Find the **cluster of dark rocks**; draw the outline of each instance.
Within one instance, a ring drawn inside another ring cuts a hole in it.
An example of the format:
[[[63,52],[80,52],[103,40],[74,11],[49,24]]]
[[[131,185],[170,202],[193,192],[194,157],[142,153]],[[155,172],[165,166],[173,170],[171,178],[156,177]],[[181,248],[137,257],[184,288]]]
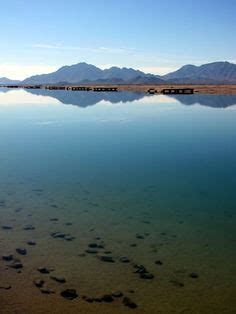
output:
[[[30,231],[31,230],[35,230],[35,227],[31,224],[26,224],[25,226],[24,224],[23,230]]]
[[[154,277],[154,275],[148,272],[146,268],[142,265],[134,264],[133,266],[135,269],[134,273],[136,273],[140,275],[138,276],[142,279],[153,279]]]
[[[10,262],[7,265],[8,267],[19,270],[23,268],[23,265],[21,261],[19,260],[21,259],[16,258],[11,254],[6,254],[2,256],[2,259],[6,262]]]
[[[63,239],[67,241],[72,241],[76,238],[68,233],[66,234],[62,232],[52,232],[50,233],[51,237],[52,237],[56,239],[56,238],[59,239]]]
[[[87,302],[92,303],[96,302],[101,303],[101,302],[110,303],[114,301],[116,300],[114,299],[122,298],[122,303],[126,306],[132,309],[133,309],[137,308],[137,304],[132,301],[129,297],[125,297],[121,291],[116,291],[110,294],[105,294],[99,297],[94,297],[82,296],[82,299],[86,301]]]

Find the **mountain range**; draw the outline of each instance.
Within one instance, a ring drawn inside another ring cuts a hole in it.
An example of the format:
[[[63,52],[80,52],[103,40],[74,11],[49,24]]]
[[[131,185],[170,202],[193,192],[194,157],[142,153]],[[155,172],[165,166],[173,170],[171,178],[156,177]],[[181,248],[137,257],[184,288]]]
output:
[[[12,80],[5,78],[0,78],[0,84],[4,85],[11,84],[91,84],[89,83],[98,84],[163,84],[167,83],[180,84],[236,84],[236,64],[221,61],[219,62],[210,63],[199,66],[191,65],[186,65],[174,72],[161,76],[142,72],[142,71],[129,68],[112,67],[108,69],[103,70],[93,65],[84,62],[69,66],[63,66],[53,73],[32,76],[22,81]]]

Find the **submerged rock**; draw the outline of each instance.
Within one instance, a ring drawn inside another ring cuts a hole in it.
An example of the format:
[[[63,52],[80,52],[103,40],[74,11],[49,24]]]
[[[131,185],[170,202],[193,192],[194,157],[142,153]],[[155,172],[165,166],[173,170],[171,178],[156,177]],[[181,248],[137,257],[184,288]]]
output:
[[[36,287],[41,288],[44,284],[44,280],[39,279],[35,279],[33,282]]]
[[[130,263],[130,261],[128,257],[124,256],[122,256],[121,258],[120,256],[120,261],[123,263]]]
[[[67,235],[63,238],[67,241],[71,241],[75,239],[75,237],[70,235]]]
[[[153,279],[154,277],[154,275],[150,273],[146,272],[144,273],[140,273],[140,278],[143,279]]]
[[[40,267],[37,269],[40,273],[45,274],[49,274],[50,272],[50,270],[48,268],[44,267]]]
[[[4,230],[10,230],[14,228],[10,225],[3,225],[2,228]]]
[[[13,259],[13,255],[12,254],[6,255],[8,254],[4,255],[3,254],[2,259],[5,261],[12,261]]]
[[[50,276],[51,279],[59,283],[65,283],[66,281],[64,277]]]
[[[9,285],[4,285],[0,284],[0,289],[9,290],[11,289],[11,286]]]
[[[193,272],[189,274],[189,277],[195,279],[196,279],[200,276],[196,273]]]
[[[33,240],[30,240],[26,242],[27,244],[31,246],[35,246],[36,244],[37,243]]]
[[[116,298],[122,297],[123,295],[124,294],[120,291],[116,291],[112,293],[112,296]]]
[[[98,257],[101,261],[106,262],[112,262],[113,264],[114,260],[113,257],[108,255],[98,255]]]
[[[72,300],[78,297],[78,295],[75,289],[68,289],[64,290],[60,293],[62,297],[63,297],[69,300]]]
[[[11,264],[7,265],[10,267],[14,269],[19,269],[23,268],[23,265],[20,260],[13,260]]]
[[[44,287],[43,287],[41,288],[40,289],[41,293],[46,294],[53,294],[56,292],[48,288]]]
[[[102,301],[109,303],[115,300],[113,299],[112,295],[106,295],[108,294],[104,295],[101,297]]]
[[[51,232],[50,235],[54,238],[65,238],[66,234],[61,232]]]
[[[28,231],[29,230],[35,230],[35,228],[32,224],[28,224],[24,226],[23,229]]]
[[[137,308],[137,304],[133,302],[130,298],[126,297],[124,297],[123,300],[123,304],[128,307],[132,309],[133,309]]]
[[[145,238],[144,235],[140,234],[136,234],[136,238],[139,239],[144,239]]]
[[[26,255],[27,254],[27,250],[24,248],[16,248],[16,252],[21,255]]]
[[[97,254],[98,252],[98,250],[93,248],[89,248],[85,250],[86,253],[93,254]]]

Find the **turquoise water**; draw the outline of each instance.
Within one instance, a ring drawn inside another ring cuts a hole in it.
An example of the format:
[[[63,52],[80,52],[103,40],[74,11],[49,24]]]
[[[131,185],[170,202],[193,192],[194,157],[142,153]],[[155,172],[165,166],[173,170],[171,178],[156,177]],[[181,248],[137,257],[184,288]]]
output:
[[[7,268],[5,260],[0,262],[0,285],[11,285],[11,290],[0,289],[0,302],[5,313],[53,313],[77,313],[77,305],[83,313],[127,313],[131,311],[120,299],[107,304],[82,300],[82,294],[93,298],[119,290],[137,304],[136,313],[234,313],[236,308],[234,298],[236,285],[235,278],[235,247],[236,231],[235,227],[236,145],[236,95],[153,96],[137,93],[126,92],[110,93],[48,91],[42,90],[30,91],[1,89],[0,94],[0,197],[1,225],[11,225],[11,230],[0,230],[0,254],[15,254],[16,247],[27,247],[28,255],[20,257],[25,267],[19,276],[15,270]],[[38,266],[48,266],[67,280],[65,284],[59,285],[46,277],[46,282],[56,294],[44,295],[31,283],[38,275]],[[111,263],[101,262],[96,255],[85,252],[89,243],[97,241],[98,236],[115,262]],[[143,264],[155,278],[148,280],[142,279],[136,273],[132,263]],[[73,287],[78,291],[80,297],[72,301],[64,300],[60,295],[61,290]],[[49,233],[58,231],[71,234],[75,239],[68,241],[51,237]],[[26,224],[34,224],[35,230],[26,232],[22,227]],[[31,248],[24,242],[30,239],[36,240],[37,245]],[[119,261],[121,256],[127,256],[131,262],[126,264]],[[197,274],[197,278],[192,278],[191,273]],[[25,291],[19,289],[23,283]]]

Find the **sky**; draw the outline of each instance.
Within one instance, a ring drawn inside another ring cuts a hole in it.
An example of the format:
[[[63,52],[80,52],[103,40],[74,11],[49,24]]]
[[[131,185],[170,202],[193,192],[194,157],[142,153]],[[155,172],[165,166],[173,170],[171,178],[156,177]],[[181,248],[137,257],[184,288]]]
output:
[[[230,0],[180,0],[118,0],[91,0],[87,1],[75,0],[66,1],[58,0],[23,1],[19,0],[4,1],[0,0],[0,28],[1,32],[0,47],[0,77],[5,76],[14,79],[22,79],[31,75],[51,72],[62,66],[85,62],[104,68],[112,66],[130,67],[150,73],[163,74],[173,71],[185,64],[193,64],[198,65],[218,61],[227,61],[236,63],[236,0]]]

